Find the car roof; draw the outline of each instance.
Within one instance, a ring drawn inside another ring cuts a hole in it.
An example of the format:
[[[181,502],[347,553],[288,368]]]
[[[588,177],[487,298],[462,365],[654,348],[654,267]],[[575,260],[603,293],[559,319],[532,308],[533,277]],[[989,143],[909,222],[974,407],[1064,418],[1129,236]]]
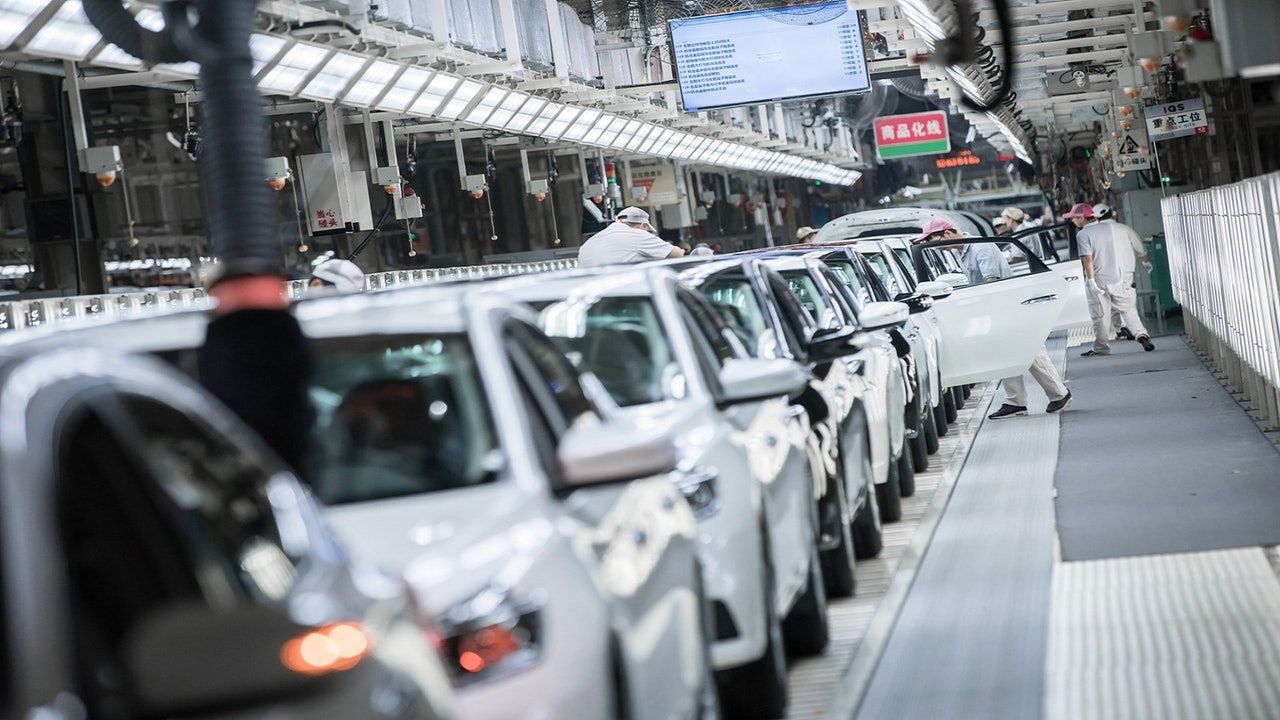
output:
[[[989,234],[983,227],[963,212],[942,209],[913,207],[895,207],[855,212],[831,220],[820,229],[815,241],[822,242],[832,239],[856,237],[860,232],[873,231],[879,228],[899,228],[917,233],[921,230],[927,220],[937,217],[949,220],[961,230],[971,235],[984,236]],[[899,231],[895,236],[910,236]]]
[[[628,267],[624,266],[584,272],[555,273],[544,276],[530,276],[496,280],[488,284],[491,291],[516,301],[529,301],[563,299],[570,294],[587,294],[605,296],[647,296],[652,294],[652,276],[656,273],[672,273],[671,269],[656,267]]]
[[[807,260],[809,254],[790,253],[765,257],[762,259],[766,266],[778,271],[807,270],[808,266]]]

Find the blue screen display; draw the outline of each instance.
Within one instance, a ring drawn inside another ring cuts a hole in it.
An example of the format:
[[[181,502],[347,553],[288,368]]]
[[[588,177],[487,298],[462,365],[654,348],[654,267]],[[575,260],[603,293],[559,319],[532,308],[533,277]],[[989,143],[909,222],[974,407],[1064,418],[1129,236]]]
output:
[[[844,0],[830,2],[670,20],[670,31],[684,110],[691,112],[802,97],[866,92],[871,87],[858,13],[849,9]]]

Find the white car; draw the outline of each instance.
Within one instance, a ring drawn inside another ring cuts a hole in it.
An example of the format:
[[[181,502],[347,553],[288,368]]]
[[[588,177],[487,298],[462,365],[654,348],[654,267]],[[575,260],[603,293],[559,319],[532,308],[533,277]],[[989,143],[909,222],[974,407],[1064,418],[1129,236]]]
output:
[[[871,464],[869,420],[857,380],[848,376],[843,358],[859,351],[866,335],[853,327],[820,330],[781,277],[756,256],[741,256],[733,258],[689,263],[680,278],[709,299],[755,357],[792,359],[808,364],[814,376],[801,401],[810,415],[814,432],[811,436],[826,487],[820,507],[821,543],[830,585],[852,592],[854,577],[842,575],[850,539],[857,559],[875,558],[883,548],[882,529]],[[901,322],[905,309],[901,305],[881,303],[878,309],[885,326]],[[869,329],[876,321],[869,312],[863,329]]]
[[[971,236],[994,236],[994,230],[986,220],[967,212],[930,208],[896,207],[855,212],[833,219],[821,227],[813,242],[820,243],[872,239],[888,236],[917,236],[928,220],[936,218],[946,219],[962,232]]]
[[[867,411],[873,475],[881,517],[888,522],[900,520],[902,513],[901,502],[902,490],[914,493],[914,469],[909,452],[904,453],[906,388],[897,354],[886,334],[879,332],[867,335],[862,350],[841,360],[847,381],[854,387]],[[852,306],[836,287],[839,282],[819,258],[793,252],[765,258],[765,264],[779,273],[819,327],[828,329],[845,326],[861,329],[856,308]],[[906,305],[899,304],[905,316],[909,311]]]
[[[665,435],[628,417],[613,417],[526,310],[464,283],[434,288],[309,300],[294,311],[315,349],[316,460],[308,481],[327,508],[326,519],[352,548],[403,576],[444,635],[439,639],[455,683],[457,716],[482,720],[645,718],[651,720],[715,717],[716,694],[703,631],[713,623],[699,589],[695,522],[690,503],[664,475],[675,466],[675,452]],[[208,319],[206,313],[184,313],[37,334],[26,341],[33,346],[93,344],[155,353],[190,371]]]
[[[937,317],[932,308],[924,308],[919,312],[913,313],[909,322],[908,339],[922,351],[918,354],[928,358],[928,372],[923,379],[922,390],[933,421],[933,427],[927,434],[928,450],[931,454],[937,450],[937,437],[947,434],[949,426],[948,416],[955,417],[954,398],[947,392],[941,376],[942,340]],[[904,300],[920,296],[899,257],[881,240],[859,240],[853,247],[862,255],[895,299]]]
[[[927,397],[928,385],[925,379],[929,377],[936,359],[931,360],[923,339],[909,320],[900,327],[886,328],[885,332],[898,355],[907,393],[906,404],[903,410],[905,430],[912,457],[912,473],[929,469],[929,446],[937,447],[936,429]],[[893,296],[881,281],[867,260],[850,245],[833,245],[814,250],[802,250],[823,261],[833,276],[851,295],[850,303],[860,309],[872,303],[890,301]],[[904,496],[909,496],[904,487]]]
[[[787,399],[807,386],[808,372],[790,360],[749,358],[703,297],[680,284],[671,268],[652,267],[645,269],[609,269],[514,280],[499,284],[493,291],[538,307],[543,328],[563,350],[599,379],[627,418],[667,429],[682,453],[677,483],[704,487],[698,492],[714,497],[698,516],[704,588],[715,609],[714,664],[724,675],[722,698],[728,714],[735,717],[775,718],[784,715],[787,697],[786,646],[801,654],[821,652],[827,641],[825,588],[816,546],[814,482],[805,443],[810,428],[803,410]]]

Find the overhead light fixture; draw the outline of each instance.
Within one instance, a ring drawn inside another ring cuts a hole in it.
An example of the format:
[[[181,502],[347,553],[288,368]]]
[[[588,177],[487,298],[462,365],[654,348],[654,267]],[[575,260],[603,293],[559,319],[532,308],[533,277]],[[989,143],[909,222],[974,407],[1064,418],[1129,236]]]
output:
[[[364,56],[339,51],[325,63],[322,69],[299,93],[302,97],[327,102],[333,102],[361,71],[368,61]]]
[[[369,107],[378,97],[400,70],[402,66],[393,62],[377,59],[362,72],[359,79],[341,98],[342,103],[360,107]]]
[[[462,114],[475,98],[485,87],[484,83],[468,79],[462,81],[453,92],[453,95],[444,106],[437,111],[436,115],[442,118],[451,120],[456,119]]]
[[[101,35],[85,16],[80,0],[68,0],[40,29],[24,48],[26,53],[77,61],[84,60],[92,49],[102,41]],[[18,27],[19,35],[26,26]]]
[[[462,80],[460,77],[455,76],[444,73],[435,73],[407,111],[412,114],[423,117],[432,117],[436,116],[441,106]]]
[[[331,50],[305,43],[296,43],[285,54],[274,67],[271,67],[259,81],[258,85],[261,90],[288,95],[292,95],[296,93],[306,78],[324,63]]]
[[[404,112],[415,99],[432,74],[430,70],[409,66],[393,83],[380,100],[376,101],[375,107],[380,110],[395,112]]]

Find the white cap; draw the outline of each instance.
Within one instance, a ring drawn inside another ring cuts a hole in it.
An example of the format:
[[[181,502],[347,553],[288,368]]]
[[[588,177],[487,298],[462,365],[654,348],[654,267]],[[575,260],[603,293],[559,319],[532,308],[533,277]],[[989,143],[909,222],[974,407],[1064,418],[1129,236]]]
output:
[[[1007,220],[1005,216],[1002,215],[997,217],[992,221],[994,226],[998,227],[1006,225]]]
[[[1095,216],[1105,219],[1112,214],[1112,208],[1108,205],[1104,203],[1100,203],[1093,206],[1093,209]]]
[[[624,209],[617,214],[617,220],[629,223],[642,224],[648,224],[650,220],[649,214],[644,210],[638,207],[629,207]]]
[[[330,259],[313,269],[312,277],[325,281],[333,286],[339,292],[358,292],[364,289],[364,274],[357,265],[350,261],[341,259]]]

